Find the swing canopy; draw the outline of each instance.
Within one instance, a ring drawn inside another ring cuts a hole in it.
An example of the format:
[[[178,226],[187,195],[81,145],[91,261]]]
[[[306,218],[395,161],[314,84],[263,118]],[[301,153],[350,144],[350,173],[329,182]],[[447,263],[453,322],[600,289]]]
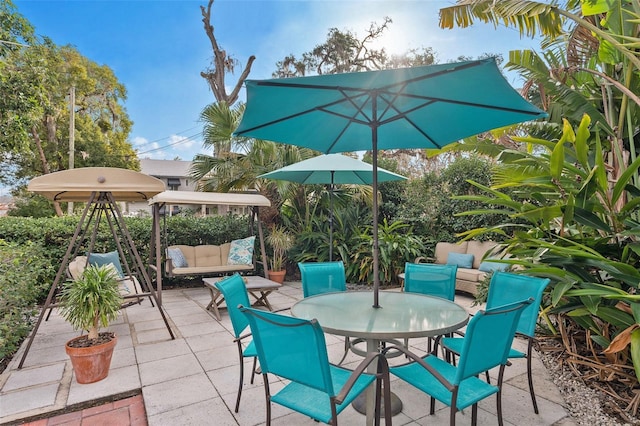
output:
[[[165,185],[160,179],[135,171],[121,168],[101,167],[87,167],[60,171],[40,176],[31,180],[28,185],[28,190],[39,194],[53,201],[60,201],[87,202],[93,192],[110,192],[115,201],[145,201],[165,190]]]

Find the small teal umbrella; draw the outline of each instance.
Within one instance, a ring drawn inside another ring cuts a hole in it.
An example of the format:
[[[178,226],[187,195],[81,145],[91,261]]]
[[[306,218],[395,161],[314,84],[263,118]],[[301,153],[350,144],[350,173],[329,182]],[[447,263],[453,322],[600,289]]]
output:
[[[333,231],[333,193],[335,184],[353,184],[370,185],[373,181],[373,165],[341,154],[327,154],[308,159],[259,176],[263,178],[296,182],[304,184],[330,184],[330,209],[329,260],[332,261]],[[377,182],[405,180],[405,177],[381,168],[377,168]]]
[[[373,168],[377,170],[377,151],[386,149],[439,148],[463,138],[496,128],[545,117],[546,113],[528,102],[508,84],[492,58],[481,60],[409,68],[280,79],[246,81],[247,105],[236,135],[280,142],[306,147],[325,153],[371,150],[373,154]],[[378,212],[373,208],[373,261],[374,307],[379,307]],[[374,207],[377,207],[377,176],[374,172],[373,183]]]

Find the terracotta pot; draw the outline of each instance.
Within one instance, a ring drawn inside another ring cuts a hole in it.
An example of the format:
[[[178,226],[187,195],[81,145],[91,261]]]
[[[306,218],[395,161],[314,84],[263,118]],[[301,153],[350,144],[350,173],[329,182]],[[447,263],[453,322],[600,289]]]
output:
[[[104,379],[108,374],[111,362],[113,351],[117,342],[117,338],[114,334],[112,341],[89,347],[78,348],[70,347],[69,343],[73,341],[86,338],[86,336],[82,336],[72,339],[65,345],[65,349],[71,360],[77,382],[81,384],[93,383]]]
[[[285,270],[277,271],[273,271],[269,270],[268,273],[269,279],[280,284],[284,283],[285,274],[286,276],[286,272]]]

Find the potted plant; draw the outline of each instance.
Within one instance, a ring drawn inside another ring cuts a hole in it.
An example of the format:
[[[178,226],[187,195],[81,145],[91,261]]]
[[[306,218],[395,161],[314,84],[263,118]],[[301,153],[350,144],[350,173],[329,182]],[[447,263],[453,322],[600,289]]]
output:
[[[92,383],[103,379],[107,376],[110,366],[112,354],[117,341],[115,334],[111,332],[99,332],[100,327],[107,327],[111,321],[117,318],[123,300],[119,290],[118,276],[114,269],[108,265],[103,266],[87,265],[81,276],[75,280],[66,282],[62,288],[58,300],[61,307],[61,316],[76,329],[85,330],[89,333],[70,340],[65,345],[66,352],[70,356],[76,377],[77,383]]]
[[[286,260],[286,252],[293,247],[294,241],[291,235],[287,232],[285,228],[280,226],[274,226],[271,230],[266,240],[273,250],[273,254],[270,263],[270,268],[268,272],[269,279],[281,283],[283,282],[286,272],[285,266]]]

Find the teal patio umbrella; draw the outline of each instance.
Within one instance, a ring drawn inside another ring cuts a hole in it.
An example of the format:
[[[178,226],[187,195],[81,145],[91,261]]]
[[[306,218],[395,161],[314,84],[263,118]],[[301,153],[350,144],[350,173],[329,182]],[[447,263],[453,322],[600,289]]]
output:
[[[283,180],[306,184],[330,184],[330,216],[329,221],[330,225],[329,242],[329,260],[332,261],[333,229],[333,198],[334,184],[350,184],[371,185],[373,181],[373,165],[341,154],[328,154],[311,158],[276,170],[259,176],[259,177],[277,180]],[[377,182],[405,180],[405,177],[381,168],[377,168]]]
[[[421,67],[281,79],[247,80],[247,105],[241,122],[234,135],[275,141],[310,148],[325,153],[371,150],[373,154],[373,168],[377,170],[377,151],[387,149],[438,148],[460,139],[499,127],[545,117],[546,113],[526,101],[516,90],[511,87],[500,72],[493,58],[483,60],[441,64]],[[374,307],[378,307],[379,276],[378,265],[378,211],[373,209],[373,267]],[[372,184],[374,200],[373,205],[377,208],[377,176],[374,172]]]

